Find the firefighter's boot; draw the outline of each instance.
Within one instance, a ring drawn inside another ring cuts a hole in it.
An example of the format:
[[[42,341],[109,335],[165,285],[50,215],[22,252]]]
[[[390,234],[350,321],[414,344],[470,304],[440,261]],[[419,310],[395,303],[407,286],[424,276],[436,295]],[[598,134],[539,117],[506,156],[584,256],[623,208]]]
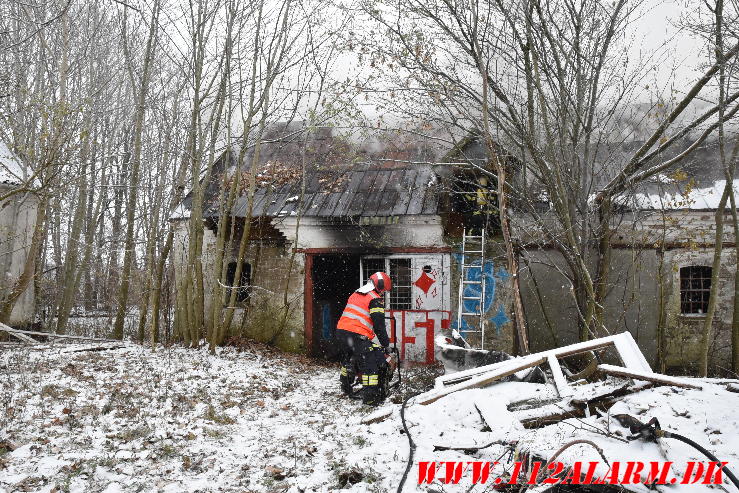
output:
[[[364,404],[374,406],[381,404],[384,400],[382,393],[382,387],[379,374],[368,374],[370,375],[363,374],[361,379],[362,387],[362,400]]]
[[[340,379],[341,391],[346,395],[351,396],[353,393],[353,385],[355,381],[356,375],[354,371],[343,366],[342,365],[340,372]]]

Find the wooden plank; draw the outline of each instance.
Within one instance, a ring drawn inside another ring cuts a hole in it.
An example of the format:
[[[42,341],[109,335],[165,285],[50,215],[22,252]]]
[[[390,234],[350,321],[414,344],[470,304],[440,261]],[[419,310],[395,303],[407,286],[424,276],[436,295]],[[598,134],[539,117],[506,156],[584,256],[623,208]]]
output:
[[[50,333],[34,331],[30,331],[14,329],[4,324],[0,323],[0,330],[13,334],[34,335],[43,336],[51,338],[55,338],[79,340],[91,341],[108,342],[113,342],[120,343],[120,341],[115,339],[110,339],[89,337]],[[33,340],[35,343],[39,341]]]
[[[623,361],[622,350],[630,364],[635,366],[636,371],[645,371],[644,366],[649,367],[629,332],[622,333],[588,341],[574,344],[533,354],[519,359],[543,357],[547,360],[550,354],[559,359],[607,347],[612,345],[618,349],[615,341],[619,341],[621,349],[619,353]],[[448,375],[439,376],[436,380],[438,384],[449,385],[463,381],[485,373],[495,371],[507,362],[501,362],[493,364],[461,371]]]
[[[450,394],[466,389],[485,387],[501,379],[523,370],[542,364],[546,361],[545,357],[531,357],[519,359],[509,360],[507,365],[502,366],[496,371],[488,373],[458,384],[444,388],[438,391],[431,391],[416,397],[415,402],[422,405],[428,405]]]
[[[623,332],[614,340],[614,344],[625,367],[633,370],[651,373],[652,370],[639,348],[636,342],[630,332]]]
[[[20,340],[21,341],[26,343],[35,344],[40,342],[24,334],[15,332],[5,331],[8,333],[13,337]]]
[[[554,382],[560,397],[565,397],[572,394],[572,389],[568,384],[559,364],[557,357],[553,354],[549,354],[547,357],[547,361],[553,376]]]
[[[359,422],[362,424],[370,424],[377,423],[383,421],[389,417],[393,414],[394,407],[388,407],[377,410],[366,416]]]
[[[653,384],[643,384],[638,386],[624,385],[615,389],[611,388],[599,391],[595,391],[593,395],[589,395],[586,399],[572,399],[568,402],[564,400],[557,403],[548,403],[539,407],[513,412],[514,416],[519,419],[526,429],[533,429],[557,423],[564,420],[577,417],[581,418],[593,413],[597,409],[608,409],[622,397],[639,392],[651,386]]]
[[[655,383],[685,388],[697,389],[702,390],[702,386],[688,382],[684,379],[669,376],[655,373],[645,372],[622,367],[604,364],[597,366],[600,371],[608,375],[618,376]]]

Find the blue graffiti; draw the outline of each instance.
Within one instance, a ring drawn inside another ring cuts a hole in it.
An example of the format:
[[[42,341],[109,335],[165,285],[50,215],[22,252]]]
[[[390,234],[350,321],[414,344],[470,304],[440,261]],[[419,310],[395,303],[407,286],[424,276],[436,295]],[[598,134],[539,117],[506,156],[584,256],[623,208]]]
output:
[[[480,281],[484,275],[485,289],[483,300],[465,299],[462,304],[463,311],[469,313],[479,312],[482,305],[482,313],[486,314],[491,310],[495,298],[497,281],[505,282],[511,275],[501,266],[496,273],[493,261],[486,261],[483,265],[466,269],[465,281]],[[503,305],[499,305],[497,313],[489,320],[496,326],[496,333],[500,334],[501,327],[511,320],[506,315]],[[463,291],[463,298],[480,298],[482,293],[482,287],[478,284],[465,284]],[[462,319],[461,327],[457,327],[456,319],[452,324],[452,328],[458,330],[463,336],[465,332],[478,329],[469,324],[466,320]],[[458,252],[452,255],[457,264],[461,266],[464,256]],[[473,266],[480,263],[479,260],[471,262]]]
[[[490,322],[491,321],[495,324],[496,328],[496,333],[500,334],[500,330],[503,325],[510,322],[510,318],[505,314],[504,307],[500,304],[498,311],[494,317],[490,318]]]

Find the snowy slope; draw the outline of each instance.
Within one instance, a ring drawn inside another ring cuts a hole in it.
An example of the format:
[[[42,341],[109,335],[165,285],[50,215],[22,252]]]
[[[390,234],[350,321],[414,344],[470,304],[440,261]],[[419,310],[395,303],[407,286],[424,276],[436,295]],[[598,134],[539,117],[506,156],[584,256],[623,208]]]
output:
[[[393,414],[384,421],[369,425],[358,424],[372,409],[337,395],[337,367],[301,357],[257,349],[238,352],[229,347],[212,356],[204,350],[172,349],[156,351],[132,345],[122,349],[97,352],[69,352],[84,345],[38,351],[0,349],[0,390],[5,410],[0,417],[0,491],[71,491],[254,492],[395,491],[405,468],[409,446],[399,416],[400,404],[386,404]],[[498,444],[476,452],[434,450],[435,445],[467,447],[495,442],[518,442],[517,449],[546,458],[573,438],[586,438],[598,442],[609,460],[703,461],[695,451],[674,440],[663,440],[661,445],[624,441],[629,432],[608,415],[569,420],[537,430],[525,430],[507,405],[527,399],[550,399],[556,395],[550,385],[506,382],[483,389],[471,389],[449,395],[427,406],[412,405],[406,409],[406,421],[417,448],[414,461],[501,461],[509,471],[512,448]],[[692,437],[731,465],[739,462],[739,395],[716,380],[703,380],[703,391],[659,386],[628,396],[611,408],[610,414],[626,413],[645,421],[656,415],[664,428]],[[417,485],[417,469],[413,467],[404,491],[483,491],[491,485],[473,486],[468,476],[459,485]],[[580,444],[563,453],[561,460],[600,460],[594,449]],[[702,488],[673,486],[663,492],[700,492]],[[345,481],[354,469],[362,472],[353,485]],[[3,455],[4,442],[16,450]],[[493,424],[488,431],[480,414]]]
[[[0,390],[7,412],[0,415],[0,443],[9,442],[15,450],[0,456],[0,491],[50,491],[55,487],[77,492],[116,491],[328,491],[338,488],[341,473],[349,470],[362,457],[375,455],[375,441],[358,422],[369,411],[362,404],[338,396],[338,370],[301,357],[224,350],[214,357],[203,351],[177,349],[156,351],[132,345],[124,349],[96,352],[65,352],[58,348],[41,351],[0,350]],[[383,483],[384,468],[365,468],[364,479],[346,491],[385,491],[391,487],[392,478]],[[402,453],[404,438],[398,435],[396,444],[380,444],[389,455]],[[394,469],[402,471],[404,464],[396,463]]]

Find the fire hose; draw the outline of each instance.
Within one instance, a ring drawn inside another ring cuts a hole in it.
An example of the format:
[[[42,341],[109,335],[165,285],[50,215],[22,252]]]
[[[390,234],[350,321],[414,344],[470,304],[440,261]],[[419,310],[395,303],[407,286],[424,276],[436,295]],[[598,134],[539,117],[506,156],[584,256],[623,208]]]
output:
[[[660,423],[656,417],[651,418],[647,423],[642,423],[632,416],[626,415],[616,415],[615,418],[623,425],[628,426],[632,434],[628,438],[631,440],[641,439],[648,441],[656,442],[657,438],[670,438],[675,439],[689,445],[700,452],[713,462],[721,464],[722,463],[716,456],[696,442],[689,438],[674,432],[661,429]],[[721,470],[734,485],[739,489],[739,480],[733,472],[724,466]]]

